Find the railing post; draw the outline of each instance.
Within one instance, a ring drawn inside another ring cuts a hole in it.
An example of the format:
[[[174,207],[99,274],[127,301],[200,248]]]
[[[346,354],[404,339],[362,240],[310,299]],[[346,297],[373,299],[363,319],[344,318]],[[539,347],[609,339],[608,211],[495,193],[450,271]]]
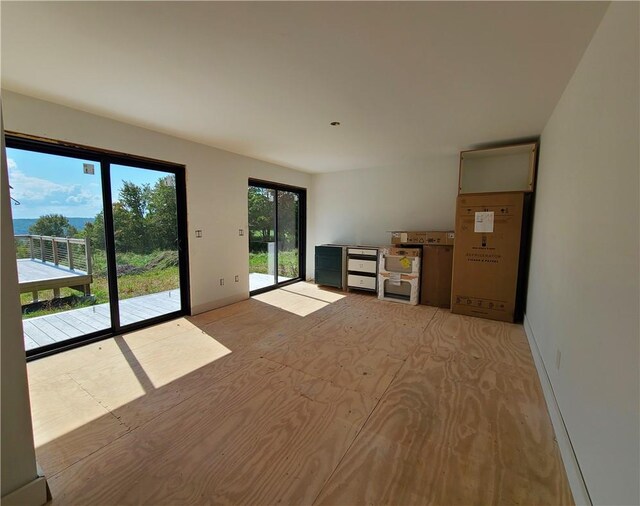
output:
[[[43,236],[39,236],[40,243],[41,261],[45,262],[44,244]]]
[[[91,254],[90,239],[86,237],[85,240],[85,252],[86,258],[87,274],[90,275],[92,274],[92,263]]]
[[[69,239],[67,236],[66,240],[67,252],[69,267],[70,270],[74,270],[74,265],[73,256],[71,248],[71,244]]]
[[[34,257],[34,249],[33,240],[33,236],[29,235],[28,237],[29,239],[29,243],[30,257],[33,261]]]
[[[58,266],[59,261],[58,258],[58,252],[56,242],[56,237],[51,237],[53,261],[55,266]]]

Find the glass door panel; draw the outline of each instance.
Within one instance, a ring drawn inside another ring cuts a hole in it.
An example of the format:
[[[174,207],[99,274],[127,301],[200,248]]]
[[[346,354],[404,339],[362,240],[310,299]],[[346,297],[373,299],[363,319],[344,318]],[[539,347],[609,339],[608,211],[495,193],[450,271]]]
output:
[[[176,178],[173,173],[130,166],[111,164],[110,169],[114,235],[120,326],[124,326],[175,312],[181,311],[178,224]]]
[[[62,343],[109,330],[112,326],[109,298],[109,288],[105,250],[105,234],[100,161],[71,157],[31,150],[7,147],[8,168],[21,303],[22,307],[25,348],[30,353]]]
[[[256,186],[249,186],[248,193],[249,217],[249,271],[250,291],[257,290],[273,286],[277,283],[276,254],[276,192],[272,189]]]
[[[278,238],[277,244],[278,248],[278,282],[283,282],[300,277],[299,266],[300,268],[299,249],[299,208],[300,200],[297,193],[289,191],[277,190],[278,210],[277,222]]]
[[[295,189],[275,184],[250,180],[248,190],[250,293],[254,293],[304,278],[304,224],[306,193],[305,189]]]

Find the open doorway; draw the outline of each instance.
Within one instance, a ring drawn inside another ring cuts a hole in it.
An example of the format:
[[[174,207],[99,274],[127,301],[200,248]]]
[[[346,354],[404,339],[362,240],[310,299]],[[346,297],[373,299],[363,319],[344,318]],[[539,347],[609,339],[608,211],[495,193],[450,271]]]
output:
[[[249,269],[250,291],[252,295],[304,279],[305,275],[306,213],[306,189],[292,187],[263,181],[249,180],[248,193],[249,227]]]

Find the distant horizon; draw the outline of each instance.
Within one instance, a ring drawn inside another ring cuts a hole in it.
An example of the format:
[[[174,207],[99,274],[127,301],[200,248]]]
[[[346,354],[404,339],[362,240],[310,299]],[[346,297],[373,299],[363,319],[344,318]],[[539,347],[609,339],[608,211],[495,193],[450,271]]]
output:
[[[37,220],[43,216],[47,215],[48,214],[62,214],[60,213],[53,212],[49,213],[46,213],[46,214],[35,217],[28,217],[12,218],[13,221],[20,220]],[[66,216],[63,214],[64,217],[68,219],[84,219],[95,220],[95,216],[91,217],[85,216]]]
[[[37,223],[41,216],[34,218],[12,218],[13,228],[15,235],[22,235],[29,234],[29,228]],[[71,226],[75,227],[79,232],[84,230],[87,223],[95,223],[95,217],[69,217],[65,216]],[[45,213],[48,214],[59,214],[57,213]]]

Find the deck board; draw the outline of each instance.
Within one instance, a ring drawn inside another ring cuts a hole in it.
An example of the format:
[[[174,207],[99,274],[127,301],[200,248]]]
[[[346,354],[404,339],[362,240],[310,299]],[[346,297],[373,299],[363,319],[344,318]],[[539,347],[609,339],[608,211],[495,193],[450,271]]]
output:
[[[86,286],[91,284],[93,280],[91,275],[82,270],[74,269],[69,269],[68,267],[38,260],[32,259],[18,259],[17,264],[19,287],[21,293],[36,292],[40,291],[70,287]]]
[[[49,344],[63,341],[101,330],[108,329],[111,325],[109,303],[82,308],[23,320],[25,350],[31,350]],[[180,290],[172,290],[123,300],[119,301],[121,325],[127,325],[180,310],[181,305]]]
[[[17,259],[19,283],[42,280],[84,276],[88,273],[77,269],[72,270],[65,266],[56,266],[49,262],[43,262],[39,260],[25,259]]]

